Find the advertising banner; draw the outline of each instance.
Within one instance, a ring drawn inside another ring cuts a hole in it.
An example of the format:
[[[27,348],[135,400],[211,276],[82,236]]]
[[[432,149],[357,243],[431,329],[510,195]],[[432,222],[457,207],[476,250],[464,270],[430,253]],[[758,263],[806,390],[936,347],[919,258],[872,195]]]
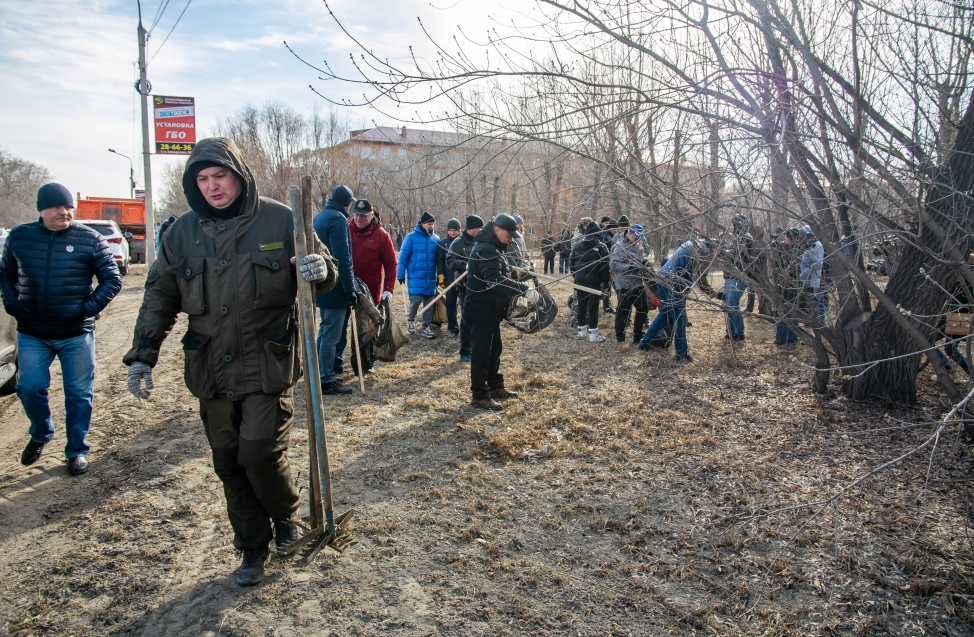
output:
[[[153,104],[155,128],[155,154],[182,155],[189,155],[195,146],[196,138],[194,97],[178,97],[153,95],[152,100]]]

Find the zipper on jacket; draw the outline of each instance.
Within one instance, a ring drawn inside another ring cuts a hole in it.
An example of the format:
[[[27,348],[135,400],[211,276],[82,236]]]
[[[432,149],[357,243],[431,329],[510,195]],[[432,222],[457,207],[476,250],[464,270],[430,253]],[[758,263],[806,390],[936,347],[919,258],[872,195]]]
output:
[[[44,290],[44,320],[45,334],[50,338],[50,320],[49,297],[48,290],[50,274],[50,267],[53,250],[54,239],[55,237],[53,233],[49,233],[49,242],[46,261],[46,265],[43,290]]]

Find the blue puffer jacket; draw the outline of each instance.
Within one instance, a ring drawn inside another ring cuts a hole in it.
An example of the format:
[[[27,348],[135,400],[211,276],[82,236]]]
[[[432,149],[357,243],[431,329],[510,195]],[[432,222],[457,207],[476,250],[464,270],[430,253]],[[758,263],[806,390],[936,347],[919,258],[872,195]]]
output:
[[[95,322],[94,316],[103,310],[121,289],[122,280],[110,246],[102,235],[89,227],[76,223],[61,231],[51,232],[39,220],[15,227],[7,237],[0,263],[0,293],[6,313],[17,319],[19,332],[43,339],[59,340],[69,338],[93,331]],[[98,281],[97,288],[91,283],[94,276]]]
[[[354,292],[354,277],[348,219],[342,207],[330,199],[324,208],[313,218],[313,228],[319,239],[329,250],[331,254],[338,262],[339,283],[328,293],[316,296],[316,306],[323,308],[347,308],[349,296]]]
[[[408,293],[412,295],[436,295],[437,261],[437,255],[439,248],[440,240],[436,234],[427,232],[417,224],[413,232],[406,236],[400,250],[397,272],[397,279],[401,280],[405,278],[408,271]]]

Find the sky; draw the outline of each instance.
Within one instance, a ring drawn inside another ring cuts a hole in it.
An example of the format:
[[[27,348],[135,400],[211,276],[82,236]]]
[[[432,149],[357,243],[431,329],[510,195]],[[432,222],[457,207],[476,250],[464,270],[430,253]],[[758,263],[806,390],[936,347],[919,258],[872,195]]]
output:
[[[350,85],[320,81],[317,73],[293,57],[282,43],[286,40],[304,59],[316,64],[326,59],[334,68],[348,69],[348,55],[358,49],[329,16],[329,7],[350,32],[384,58],[404,59],[411,44],[421,56],[431,52],[416,17],[441,41],[447,42],[458,26],[470,35],[481,35],[505,10],[498,0],[329,0],[327,7],[322,0],[192,0],[167,41],[163,43],[187,2],[180,0],[143,0],[142,17],[147,30],[162,4],[166,6],[148,42],[148,77],[154,94],[195,97],[198,137],[247,104],[257,106],[278,99],[307,115],[317,100],[325,111],[329,106],[307,88],[311,84],[332,98],[361,96],[361,90]],[[54,180],[85,196],[128,197],[129,161],[107,151],[110,147],[135,161],[136,181],[141,189],[141,113],[135,89],[138,11],[136,0],[0,0],[0,148],[48,168]],[[396,125],[389,117],[366,109],[346,110],[353,125]],[[158,197],[163,165],[185,161],[185,157],[152,156],[153,190]],[[150,110],[150,143],[153,136]]]

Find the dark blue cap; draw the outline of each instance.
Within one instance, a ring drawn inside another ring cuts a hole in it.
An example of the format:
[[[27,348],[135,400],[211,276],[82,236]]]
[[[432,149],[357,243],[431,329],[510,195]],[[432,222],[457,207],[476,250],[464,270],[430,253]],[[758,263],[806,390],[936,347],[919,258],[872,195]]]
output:
[[[63,185],[56,183],[48,183],[39,188],[37,195],[37,210],[39,211],[60,206],[75,208],[75,203],[71,192]]]
[[[341,206],[344,207],[350,205],[355,198],[354,194],[350,188],[344,185],[338,185],[331,191],[331,199]]]

